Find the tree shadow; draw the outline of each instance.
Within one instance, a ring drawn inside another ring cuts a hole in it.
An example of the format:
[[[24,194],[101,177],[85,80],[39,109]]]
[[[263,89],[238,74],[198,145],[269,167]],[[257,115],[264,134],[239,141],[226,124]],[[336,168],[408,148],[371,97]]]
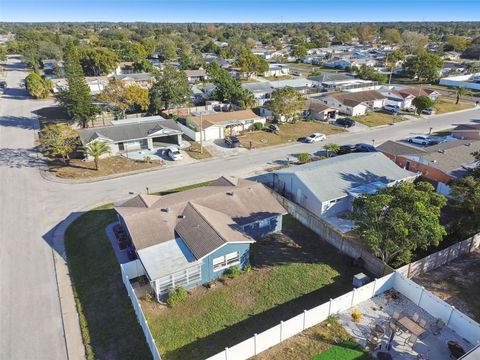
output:
[[[5,88],[4,89],[3,98],[18,100],[25,100],[34,99],[28,93],[25,88],[13,88],[7,87]]]
[[[48,106],[32,111],[32,112],[44,121],[53,122],[59,121],[60,122],[66,122],[64,121],[72,122],[69,118],[68,114],[66,110],[60,106]]]
[[[34,130],[36,128],[35,123],[35,121],[30,118],[26,117],[6,116],[4,116],[0,118],[0,127],[14,127],[22,129],[30,130]]]
[[[15,149],[9,148],[0,148],[0,167],[5,166],[12,168],[16,168],[37,167],[46,164],[45,160],[37,156],[39,153],[33,148],[28,149],[20,148]]]

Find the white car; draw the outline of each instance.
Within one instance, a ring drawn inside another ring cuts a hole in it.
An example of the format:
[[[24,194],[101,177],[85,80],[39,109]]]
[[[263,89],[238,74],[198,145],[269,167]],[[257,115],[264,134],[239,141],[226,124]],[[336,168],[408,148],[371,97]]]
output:
[[[389,112],[392,113],[396,114],[400,112],[400,107],[396,105],[385,105],[384,108],[384,110]]]
[[[431,139],[427,136],[421,135],[417,135],[419,136],[410,137],[408,140],[409,143],[413,143],[423,145],[427,145],[431,143]]]
[[[181,160],[183,159],[183,155],[182,154],[179,150],[178,148],[173,146],[174,147],[170,147],[165,150],[165,153],[170,159],[174,161]]]
[[[322,141],[326,139],[326,135],[322,133],[313,133],[305,138],[305,142],[310,143],[318,142]]]

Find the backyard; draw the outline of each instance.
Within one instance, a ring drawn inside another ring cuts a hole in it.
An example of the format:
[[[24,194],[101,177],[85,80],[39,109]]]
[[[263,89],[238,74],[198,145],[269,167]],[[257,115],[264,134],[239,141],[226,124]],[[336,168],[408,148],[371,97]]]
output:
[[[370,112],[363,116],[353,116],[352,118],[356,121],[369,127],[372,127],[384,125],[389,125],[400,122],[404,120],[402,117],[389,114],[382,112]]]
[[[248,149],[251,141],[252,147],[257,148],[282,144],[296,141],[300,138],[305,137],[315,132],[323,133],[327,135],[337,134],[346,131],[342,128],[331,124],[311,121],[299,121],[293,124],[291,123],[280,124],[279,127],[280,130],[278,134],[261,130],[261,131],[248,132],[239,137],[241,144]]]
[[[322,323],[305,330],[301,333],[292,337],[250,359],[251,360],[288,360],[292,359],[299,360],[367,360],[372,359],[367,353],[360,349],[359,345],[354,342],[344,328],[338,322],[333,316]]]
[[[363,270],[352,265],[352,260],[339,254],[335,249],[320,240],[318,236],[289,216],[285,216],[283,233],[275,234],[261,239],[252,246],[251,253],[252,270],[244,273],[235,279],[221,279],[212,287],[198,287],[190,291],[187,301],[172,309],[152,301],[142,300],[142,305],[151,330],[163,359],[169,360],[186,359],[203,359],[243,340],[299,313],[303,309],[309,309],[351,289],[352,276]]]
[[[462,102],[455,104],[455,101],[453,100],[448,99],[444,97],[440,97],[436,102],[434,106],[434,107],[437,111],[436,114],[441,114],[446,113],[473,108],[474,104]]]

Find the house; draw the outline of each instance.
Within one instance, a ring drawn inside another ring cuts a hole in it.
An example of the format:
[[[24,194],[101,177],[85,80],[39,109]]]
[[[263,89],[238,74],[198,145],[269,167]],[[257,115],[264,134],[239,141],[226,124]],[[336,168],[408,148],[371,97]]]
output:
[[[196,70],[185,70],[187,77],[189,83],[192,84],[199,82],[205,82],[208,78],[207,73],[205,69],[200,69]]]
[[[236,266],[243,268],[249,263],[249,248],[256,238],[281,230],[282,216],[287,212],[274,198],[270,192],[260,183],[233,177],[223,176],[208,186],[162,196],[140,194],[115,208],[119,221],[127,236],[159,301],[172,287],[181,286],[188,289],[215,280],[231,267]]]
[[[359,92],[357,91],[376,90],[380,88],[377,81],[364,80],[355,78],[351,75],[340,73],[326,73],[321,75],[309,77],[308,79],[312,80],[316,85],[321,87],[328,91]]]
[[[273,89],[269,82],[255,82],[253,83],[242,83],[242,88],[249,91],[253,93],[254,96],[257,101],[257,106],[261,106],[267,101],[271,98],[271,94],[273,90]]]
[[[301,93],[306,94],[316,90],[313,81],[305,78],[293,78],[295,79],[277,80],[273,81],[269,81],[270,86],[274,89],[277,89],[286,87],[290,87]]]
[[[363,91],[346,93],[340,93],[332,94],[322,97],[317,97],[317,99],[321,100],[327,105],[339,109],[340,112],[345,114],[354,116],[366,114],[367,110],[374,110],[383,108],[386,97],[376,90]]]
[[[326,105],[321,101],[311,97],[308,101],[306,110],[304,112],[304,116],[307,118],[312,118],[318,121],[324,121],[335,120],[338,115],[338,109]]]
[[[413,181],[418,175],[398,167],[379,151],[369,153],[353,153],[317,161],[273,172],[273,187],[275,191],[290,199],[319,217],[335,217],[352,210],[353,200],[363,194],[371,194],[385,187],[407,181]]]
[[[262,75],[265,77],[271,77],[284,76],[289,74],[289,69],[290,69],[289,65],[283,64],[274,63],[270,63],[269,65],[269,69]]]
[[[101,92],[108,86],[109,80],[108,76],[96,76],[92,77],[85,77],[86,82],[89,87],[91,94],[97,94]],[[68,85],[67,81],[64,77],[59,79],[52,79],[53,85],[53,93],[56,94],[60,93],[63,90],[68,90]]]
[[[134,73],[134,62],[119,62],[112,75],[122,75]]]
[[[345,69],[352,65],[352,61],[345,59],[337,59],[328,62],[324,64],[325,67],[332,68]]]
[[[459,139],[478,140],[480,140],[480,124],[461,124],[463,125],[459,125],[451,131],[452,136]]]
[[[154,75],[150,73],[131,73],[127,74],[113,75],[112,78],[116,80],[119,80],[125,83],[126,86],[134,84],[143,88],[149,88],[153,85],[154,79]]]
[[[440,94],[438,91],[431,89],[427,88],[413,87],[408,87],[404,88],[393,86],[383,86],[379,91],[387,98],[385,104],[397,106],[401,109],[408,109],[412,107],[412,101],[418,96],[426,96],[435,101]]]
[[[265,124],[266,118],[256,115],[250,108],[245,110],[224,112],[224,111],[217,112],[215,111],[193,112],[188,116],[179,122],[178,124],[182,131],[191,139],[196,141],[205,140],[203,141],[222,139],[226,136],[231,135],[235,135],[247,130],[255,123],[260,123]]]
[[[144,118],[126,119],[117,121],[113,121],[111,126],[89,128],[79,130],[79,137],[84,147],[95,141],[103,141],[110,145],[110,152],[107,156],[124,155],[128,156],[128,152],[140,150],[151,150],[163,148],[172,145],[180,145],[182,141],[182,132],[175,121],[169,119],[165,119],[160,116],[153,116]]]
[[[478,163],[472,153],[480,150],[480,141],[464,140],[456,140],[442,143],[424,148],[419,148],[415,151],[413,146],[407,147],[398,146],[395,142],[388,141],[376,148],[390,158],[399,166],[407,170],[420,173],[427,179],[436,183],[436,191],[441,194],[446,195],[450,193],[449,183],[453,180],[465,176],[469,170],[477,166]]]
[[[440,78],[439,84],[442,85],[454,87],[463,87],[474,90],[480,90],[480,73],[476,74],[470,74],[454,76]]]

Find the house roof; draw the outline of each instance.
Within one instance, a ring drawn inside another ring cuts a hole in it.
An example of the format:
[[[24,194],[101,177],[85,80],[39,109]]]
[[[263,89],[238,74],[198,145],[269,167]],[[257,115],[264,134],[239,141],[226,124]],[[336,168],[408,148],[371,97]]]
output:
[[[205,69],[199,69],[197,70],[185,70],[187,77],[203,77],[207,75],[207,73]]]
[[[273,89],[269,82],[258,82],[254,83],[244,83],[241,85],[243,89],[248,90],[254,93],[270,93],[274,90]]]
[[[287,87],[298,88],[309,87],[313,85],[313,83],[311,80],[304,78],[296,78],[292,79],[282,80],[271,81],[269,82],[272,88],[274,88],[274,89]]]
[[[197,259],[211,249],[231,241],[253,241],[238,230],[237,226],[247,224],[261,219],[287,213],[284,208],[279,204],[262,184],[247,180],[230,177],[221,177],[208,186],[162,196],[156,196],[156,202],[152,195],[146,197],[139,195],[114,208],[122,218],[137,250],[147,248],[174,239],[176,232],[180,235]]]
[[[328,82],[336,81],[340,81],[351,80],[355,78],[353,76],[342,73],[325,73],[320,75],[314,76],[309,76],[308,79],[313,81],[322,83],[325,82],[330,81]]]
[[[398,166],[382,153],[378,152],[370,153],[352,153],[309,163],[278,171],[275,173],[281,175],[290,175],[295,176],[322,202],[344,197],[352,190],[368,184],[382,182],[386,184],[416,176],[416,174],[403,169]]]
[[[458,131],[471,131],[476,132],[480,131],[480,124],[463,124],[459,125],[455,128],[451,131],[453,132]]]
[[[333,111],[338,110],[334,108],[326,105],[322,102],[321,101],[316,99],[310,98],[307,104],[307,109],[313,112],[318,113],[319,113],[327,111]]]
[[[393,91],[392,93],[396,94],[400,96],[405,99],[406,98],[410,96],[415,96],[413,97],[422,96],[429,96],[433,93],[434,93],[438,92],[435,90],[422,87],[423,88],[417,87],[411,87],[407,88],[404,88]]]
[[[378,150],[384,153],[394,155],[394,156],[401,155],[405,155],[425,153],[425,150],[421,148],[407,144],[402,143],[390,140],[389,140],[376,147]]]
[[[378,91],[374,90],[370,90],[366,91],[362,91],[349,93],[340,93],[329,95],[334,98],[340,102],[348,106],[355,106],[365,102],[384,99],[387,98]]]
[[[150,73],[128,73],[130,74],[125,74],[115,75],[112,77],[116,80],[129,81],[129,80],[138,81],[149,81],[153,80],[154,76]]]
[[[165,135],[182,134],[182,132],[174,120],[168,119],[164,119],[160,120],[150,120],[152,121],[141,120],[137,122],[111,126],[90,128],[79,130],[79,135],[82,142],[85,145],[99,138],[103,138],[105,140],[111,140],[112,142],[129,141],[127,140],[142,139],[148,137],[153,134],[159,132],[158,136]]]
[[[249,109],[237,111],[227,112],[219,112],[212,114],[203,115],[201,120],[200,116],[193,116],[189,119],[193,121],[199,126],[202,120],[202,126],[204,129],[215,125],[221,125],[222,123],[238,121],[251,120],[258,120],[263,118],[259,116]]]

